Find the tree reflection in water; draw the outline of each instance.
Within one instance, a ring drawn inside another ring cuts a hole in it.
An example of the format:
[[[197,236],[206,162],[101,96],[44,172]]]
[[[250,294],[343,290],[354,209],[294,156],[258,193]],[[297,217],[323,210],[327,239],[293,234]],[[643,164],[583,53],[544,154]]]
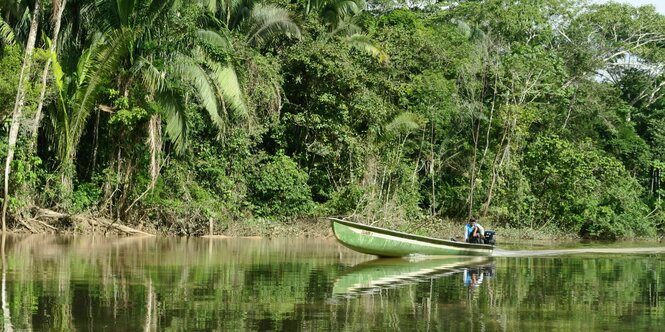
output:
[[[230,330],[350,330],[354,331],[415,330],[520,330],[535,328],[550,330],[656,330],[665,325],[665,286],[660,277],[665,273],[665,257],[655,253],[569,255],[565,256],[473,258],[455,257],[415,260],[381,260],[349,251],[333,241],[301,241],[272,239],[101,238],[40,236],[10,237],[2,247],[2,330],[121,331],[185,330],[190,331]]]

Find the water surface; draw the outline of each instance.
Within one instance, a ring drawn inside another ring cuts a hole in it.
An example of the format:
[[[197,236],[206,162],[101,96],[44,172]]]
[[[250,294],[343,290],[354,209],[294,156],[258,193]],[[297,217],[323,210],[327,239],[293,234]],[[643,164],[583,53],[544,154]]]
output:
[[[564,330],[623,331],[627,330],[662,331],[665,321],[665,250],[657,244],[621,245],[581,245],[576,248],[549,248],[522,250],[497,250],[495,258],[450,257],[397,259],[381,259],[353,252],[337,244],[334,240],[137,238],[29,236],[6,238],[2,247],[2,325],[4,331],[157,331],[300,330],[384,331],[389,330],[424,331],[446,330],[465,331]]]

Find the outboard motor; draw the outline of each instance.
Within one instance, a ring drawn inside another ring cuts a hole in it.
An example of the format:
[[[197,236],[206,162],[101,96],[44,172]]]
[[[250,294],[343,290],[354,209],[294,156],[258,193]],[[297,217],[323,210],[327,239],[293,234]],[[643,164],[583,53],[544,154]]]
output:
[[[484,232],[485,237],[484,240],[484,242],[485,244],[496,245],[496,243],[495,236],[496,232],[492,230],[488,230]]]

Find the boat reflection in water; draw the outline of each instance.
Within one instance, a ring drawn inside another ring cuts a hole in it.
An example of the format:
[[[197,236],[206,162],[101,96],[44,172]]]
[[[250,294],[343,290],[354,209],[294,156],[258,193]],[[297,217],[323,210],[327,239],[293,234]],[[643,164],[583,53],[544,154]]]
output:
[[[365,294],[377,293],[384,289],[397,288],[404,285],[430,281],[452,275],[462,275],[465,285],[472,289],[483,283],[483,279],[494,275],[494,265],[491,257],[465,257],[461,256],[433,257],[421,257],[389,258],[381,258],[359,264],[351,268],[339,277],[334,284],[332,294],[332,299],[349,298]]]

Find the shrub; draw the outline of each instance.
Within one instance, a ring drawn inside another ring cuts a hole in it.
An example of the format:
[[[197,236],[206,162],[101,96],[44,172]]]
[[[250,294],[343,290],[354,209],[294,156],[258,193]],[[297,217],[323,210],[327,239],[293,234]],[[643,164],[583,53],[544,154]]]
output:
[[[76,213],[84,211],[92,207],[100,202],[102,195],[102,190],[100,184],[96,183],[84,183],[77,186],[77,187],[72,194],[72,203],[71,212]]]
[[[327,201],[324,206],[326,214],[340,215],[350,213],[358,209],[362,209],[364,206],[362,199],[365,192],[364,188],[356,184],[350,184],[345,186],[334,192],[331,196],[330,200]]]
[[[313,205],[310,188],[307,183],[308,176],[290,157],[282,155],[268,157],[259,162],[248,178],[249,192],[248,198],[254,213],[262,217],[275,216],[287,216],[306,215],[312,211]]]

